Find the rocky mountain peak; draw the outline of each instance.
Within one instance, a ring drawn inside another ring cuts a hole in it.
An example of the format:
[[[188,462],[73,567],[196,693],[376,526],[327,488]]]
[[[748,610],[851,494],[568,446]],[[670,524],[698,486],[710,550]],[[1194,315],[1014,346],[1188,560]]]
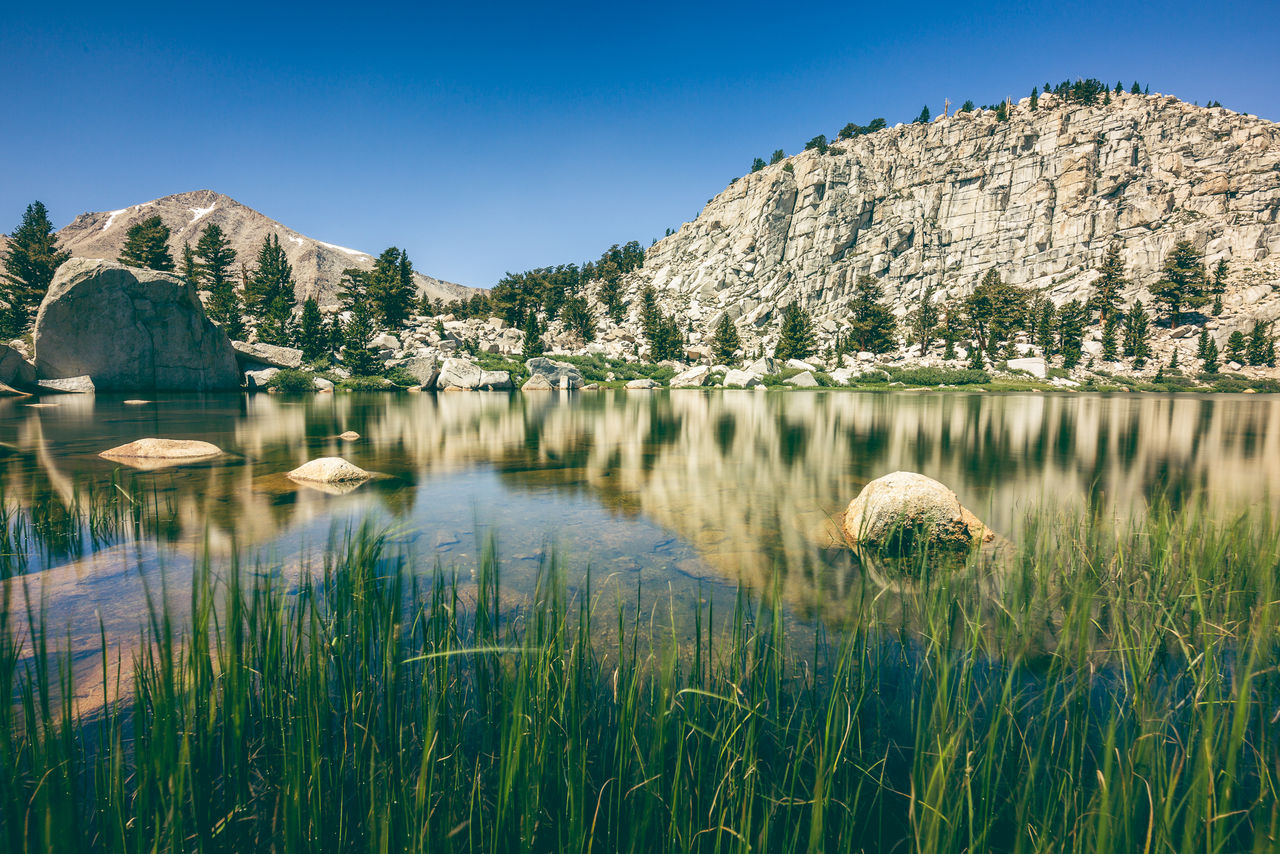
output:
[[[61,245],[78,257],[116,259],[130,227],[152,216],[159,216],[171,232],[170,247],[176,262],[180,262],[183,245],[189,242],[194,246],[205,226],[217,223],[236,250],[238,261],[252,265],[259,248],[270,233],[277,236],[293,268],[299,301],[314,295],[322,304],[336,301],[342,270],[350,267],[370,269],[375,258],[368,253],[321,241],[299,233],[221,193],[206,189],[175,194],[112,211],[83,213],[59,232]],[[419,289],[435,300],[449,301],[470,296],[475,290],[420,273],[414,273]]]

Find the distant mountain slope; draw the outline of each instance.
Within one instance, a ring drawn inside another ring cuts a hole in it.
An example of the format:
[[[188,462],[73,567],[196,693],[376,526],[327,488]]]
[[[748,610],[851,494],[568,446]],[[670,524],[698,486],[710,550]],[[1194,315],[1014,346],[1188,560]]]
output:
[[[342,270],[351,267],[370,269],[375,261],[370,254],[323,242],[299,233],[228,197],[208,189],[172,195],[113,211],[82,214],[59,232],[61,246],[76,256],[115,259],[123,245],[129,226],[158,214],[171,231],[170,247],[176,263],[180,265],[183,245],[188,241],[194,247],[202,230],[210,223],[218,224],[237,252],[237,266],[242,261],[252,266],[258,251],[268,234],[277,234],[293,268],[299,300],[315,295],[322,304],[335,302]],[[452,300],[469,297],[476,290],[415,272],[416,285],[434,300]]]
[[[1211,264],[1226,258],[1232,271],[1224,326],[1280,316],[1280,296],[1269,286],[1280,281],[1280,125],[1225,109],[1193,106],[1170,96],[1115,94],[1109,103],[1087,106],[1044,95],[1035,111],[1024,98],[1002,122],[992,110],[976,110],[833,142],[826,153],[808,150],[736,180],[707,204],[699,216],[647,250],[643,268],[629,277],[625,295],[633,309],[644,286],[654,286],[661,304],[685,320],[694,340],[706,337],[727,311],[750,341],[768,343],[776,336],[778,309],[793,299],[807,306],[830,334],[844,318],[855,279],[867,272],[881,279],[898,312],[905,312],[926,286],[943,296],[965,294],[993,267],[1008,282],[1043,289],[1057,302],[1087,297],[1098,265],[1111,242],[1118,241],[1133,285],[1126,297],[1146,299],[1166,254],[1179,239],[1192,240]]]

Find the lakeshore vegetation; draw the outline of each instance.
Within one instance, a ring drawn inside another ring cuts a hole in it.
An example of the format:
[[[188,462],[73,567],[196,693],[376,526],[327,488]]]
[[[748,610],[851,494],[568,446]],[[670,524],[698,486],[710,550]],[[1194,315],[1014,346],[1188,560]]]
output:
[[[186,851],[1122,851],[1213,852],[1273,850],[1280,832],[1277,643],[1280,525],[1263,507],[1223,520],[1200,505],[1155,503],[1147,516],[1124,524],[1095,515],[1034,514],[1008,553],[867,560],[847,619],[827,629],[797,623],[766,590],[678,603],[642,590],[635,599],[548,559],[533,597],[519,601],[504,592],[492,543],[474,569],[425,566],[368,527],[336,538],[308,574],[288,578],[276,567],[202,563],[187,607],[155,601],[123,679],[103,652],[103,706],[78,708],[72,669],[38,607],[23,608],[11,579],[0,626],[0,673],[12,701],[0,705],[0,822],[7,850]]]

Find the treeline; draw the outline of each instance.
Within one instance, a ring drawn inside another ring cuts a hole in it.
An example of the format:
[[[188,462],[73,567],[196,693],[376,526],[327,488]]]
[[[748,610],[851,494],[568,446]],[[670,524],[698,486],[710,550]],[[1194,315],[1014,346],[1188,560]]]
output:
[[[1119,80],[1113,88],[1096,78],[1078,78],[1074,81],[1066,80],[1056,85],[1045,83],[1043,93],[1056,95],[1068,102],[1089,105],[1111,103],[1113,91],[1117,96],[1126,90]],[[886,119],[877,117],[864,127],[850,121],[836,135],[836,141],[852,139],[887,128]],[[997,120],[1007,122],[1012,112],[1012,104],[1007,101],[979,107],[969,98],[958,108],[957,113],[971,112],[978,109],[995,111]],[[804,150],[815,150],[820,154],[843,154],[843,149],[833,146],[825,134],[819,134],[805,143]],[[752,161],[751,172],[755,173],[786,159],[784,149],[776,149],[767,162],[758,156]],[[912,122],[916,124],[925,124],[932,120],[933,114],[927,104]],[[1036,85],[1031,91],[1030,110],[1037,110],[1041,89]],[[1129,90],[1131,94],[1149,93],[1149,89],[1134,81]],[[1209,106],[1222,106],[1217,102],[1210,102]]]
[[[956,344],[966,343],[971,368],[1018,356],[1015,341],[1020,334],[1048,360],[1060,356],[1064,368],[1074,368],[1082,361],[1085,332],[1091,327],[1100,327],[1101,360],[1108,363],[1130,358],[1135,368],[1143,368],[1151,357],[1150,336],[1153,323],[1162,322],[1173,328],[1184,324],[1203,325],[1209,317],[1197,310],[1206,307],[1215,316],[1221,313],[1229,263],[1221,259],[1210,271],[1199,251],[1188,241],[1179,241],[1166,257],[1158,281],[1148,288],[1154,299],[1155,315],[1139,300],[1122,308],[1121,295],[1130,286],[1117,244],[1107,251],[1087,301],[1072,300],[1058,307],[1044,294],[1005,282],[996,270],[989,270],[972,292],[954,300],[938,301],[934,287],[927,287],[902,321],[885,305],[883,285],[874,277],[865,274],[856,281],[846,312],[847,329],[838,335],[826,356],[836,362],[848,352],[886,353],[897,348],[900,338],[924,354],[936,343],[943,343],[943,358],[957,358]],[[808,311],[794,301],[782,309],[775,358],[802,359],[817,353],[816,337]],[[1256,366],[1276,364],[1275,340],[1271,324],[1257,320],[1249,334],[1233,331],[1226,346],[1227,359]],[[1197,354],[1205,373],[1218,372],[1221,354],[1207,327],[1201,329]],[[1168,368],[1177,368],[1176,355]]]
[[[466,300],[454,301],[440,308],[458,318],[497,316],[520,329],[543,329],[547,323],[558,319],[587,342],[594,340],[595,319],[590,300],[593,296],[613,322],[621,322],[625,315],[621,286],[623,276],[643,266],[645,252],[638,241],[631,241],[623,245],[613,245],[595,261],[589,261],[580,266],[573,263],[506,274],[488,293],[479,293]]]

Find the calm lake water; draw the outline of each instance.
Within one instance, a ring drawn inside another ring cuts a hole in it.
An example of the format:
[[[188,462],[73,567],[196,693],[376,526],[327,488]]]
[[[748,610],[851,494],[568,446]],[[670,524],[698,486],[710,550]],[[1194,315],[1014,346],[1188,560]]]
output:
[[[293,566],[322,552],[329,537],[369,517],[387,523],[420,570],[471,571],[487,535],[497,536],[506,586],[527,591],[541,559],[554,552],[573,577],[610,578],[622,589],[656,591],[690,599],[699,591],[778,588],[796,613],[839,622],[845,597],[858,587],[857,566],[833,539],[834,519],[868,480],[898,469],[916,470],[947,483],[988,525],[1015,538],[1026,512],[1094,507],[1124,515],[1160,492],[1176,503],[1201,493],[1224,515],[1254,503],[1272,504],[1280,465],[1280,399],[1264,396],[1162,396],[1055,394],[676,391],[658,393],[329,395],[298,401],[265,395],[166,397],[138,406],[110,396],[45,398],[41,407],[22,400],[0,400],[0,486],[15,536],[6,564],[72,634],[96,637],[100,617],[109,630],[134,626],[144,612],[148,586],[182,596],[184,575],[206,550],[217,560],[234,552]],[[147,436],[207,440],[228,452],[213,461],[141,472],[97,457],[102,450]],[[285,473],[311,458],[340,455],[380,477],[342,495],[289,482]],[[95,524],[67,525],[72,508],[98,514]],[[349,429],[362,435],[355,443],[336,438]]]

